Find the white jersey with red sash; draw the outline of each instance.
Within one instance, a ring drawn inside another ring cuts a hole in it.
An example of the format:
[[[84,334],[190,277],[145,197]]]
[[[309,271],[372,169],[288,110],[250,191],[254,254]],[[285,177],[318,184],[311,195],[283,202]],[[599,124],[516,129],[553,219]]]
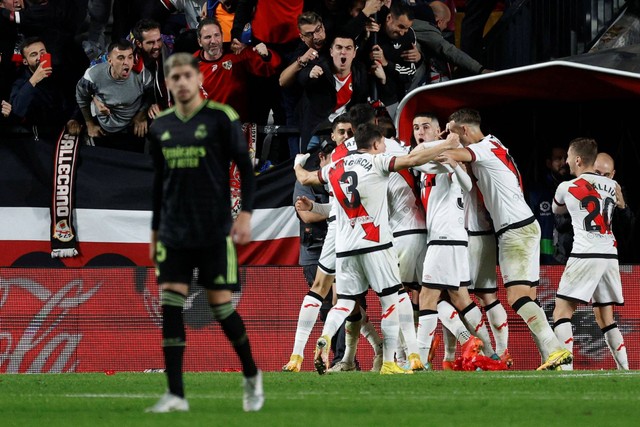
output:
[[[517,228],[533,222],[535,218],[524,197],[521,177],[516,165],[508,150],[495,136],[487,135],[480,142],[472,144],[466,147],[472,157],[471,164],[473,173],[477,179],[477,184],[484,198],[485,205],[491,216],[497,235],[511,228]]]
[[[360,254],[388,248],[392,246],[392,236],[389,226],[387,193],[388,177],[395,161],[395,156],[354,152],[339,160],[322,168],[319,174],[321,182],[330,184],[335,200],[337,225],[336,236],[336,257]]]
[[[388,190],[389,216],[390,227],[395,237],[406,234],[421,233],[425,233],[425,216],[424,211],[420,202],[418,189],[419,179],[411,169],[403,169],[397,173],[391,174],[389,178]],[[408,154],[408,148],[401,145],[396,140],[385,138],[385,153],[400,156]]]
[[[611,222],[612,216],[617,200],[615,192],[616,182],[609,178],[592,173],[584,173],[572,180],[563,182],[557,187],[553,202],[560,206],[565,205],[571,217],[574,234],[573,246],[571,256],[584,254],[597,255],[617,255],[617,250]]]
[[[357,151],[357,146],[354,138],[352,137],[342,142],[344,143],[339,145],[331,152],[331,162],[336,162],[342,159],[350,153]],[[335,220],[336,211],[336,207],[333,201],[334,196],[332,190],[329,185],[328,192],[329,190],[329,201],[332,205],[329,217],[330,219]],[[321,173],[321,169],[318,173],[322,181]]]

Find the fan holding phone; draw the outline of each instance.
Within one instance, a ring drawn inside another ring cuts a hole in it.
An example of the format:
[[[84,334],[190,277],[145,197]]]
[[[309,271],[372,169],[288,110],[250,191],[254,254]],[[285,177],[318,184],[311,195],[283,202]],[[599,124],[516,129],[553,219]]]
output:
[[[43,40],[38,37],[29,37],[24,40],[20,47],[24,65],[12,86],[10,101],[12,108],[11,114],[20,120],[20,125],[32,132],[35,139],[48,140],[52,141],[58,138],[65,125],[72,134],[80,133],[79,112],[74,112],[77,108],[73,94],[66,93],[59,79],[60,75],[53,72],[51,54],[47,52],[47,48]]]
[[[29,81],[34,87],[44,79],[50,76],[52,72],[51,54],[47,52],[44,43],[40,42],[36,42],[24,49],[23,56],[23,62],[33,73]]]

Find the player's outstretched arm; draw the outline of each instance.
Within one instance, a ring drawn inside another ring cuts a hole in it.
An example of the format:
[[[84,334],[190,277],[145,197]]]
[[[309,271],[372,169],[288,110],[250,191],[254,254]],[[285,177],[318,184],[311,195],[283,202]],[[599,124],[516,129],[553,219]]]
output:
[[[409,155],[397,157],[394,164],[394,171],[397,171],[424,164],[434,159],[444,152],[459,145],[459,139],[458,134],[450,133],[445,140],[440,143],[430,147],[420,145],[410,152]]]
[[[446,151],[441,155],[457,162],[471,162],[473,159],[471,153],[465,148],[454,148]]]

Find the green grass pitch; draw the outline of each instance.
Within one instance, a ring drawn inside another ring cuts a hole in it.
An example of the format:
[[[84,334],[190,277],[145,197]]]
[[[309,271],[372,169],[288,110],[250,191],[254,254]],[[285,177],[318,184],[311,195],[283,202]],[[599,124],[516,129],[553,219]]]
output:
[[[548,372],[515,371],[503,372],[453,372],[436,371],[407,375],[385,376],[367,372],[344,373],[321,376],[311,372],[295,373],[268,372],[264,374],[266,404],[259,413],[243,413],[241,402],[241,373],[186,373],[185,386],[191,409],[189,413],[147,414],[143,410],[154,403],[165,390],[165,375],[160,373],[70,374],[0,374],[0,426],[74,426],[172,426],[301,426],[305,427],[402,426],[563,426],[640,426],[640,371],[598,371]]]

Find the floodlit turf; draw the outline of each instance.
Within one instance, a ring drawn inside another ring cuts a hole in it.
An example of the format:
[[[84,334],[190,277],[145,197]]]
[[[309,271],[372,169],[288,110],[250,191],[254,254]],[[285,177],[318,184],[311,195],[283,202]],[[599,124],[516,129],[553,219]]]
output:
[[[564,426],[640,426],[640,372],[596,371],[550,372],[515,371],[511,372],[449,372],[437,371],[411,375],[389,376],[360,372],[345,373],[320,376],[314,373],[265,373],[264,383],[266,402],[262,412],[244,414],[241,403],[241,375],[237,373],[186,373],[186,390],[191,409],[189,413],[145,414],[144,408],[153,404],[165,389],[165,374],[118,373],[114,375],[96,374],[42,374],[0,375],[0,426],[6,426],[153,426],[326,426],[417,426]]]

